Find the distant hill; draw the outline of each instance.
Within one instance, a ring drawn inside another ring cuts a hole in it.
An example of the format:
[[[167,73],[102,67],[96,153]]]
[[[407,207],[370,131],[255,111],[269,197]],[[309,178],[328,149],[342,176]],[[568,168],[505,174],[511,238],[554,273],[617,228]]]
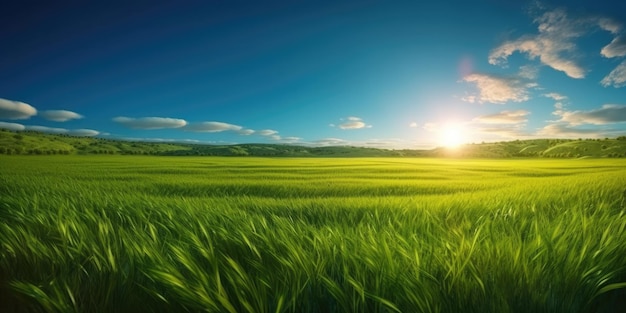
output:
[[[448,156],[482,158],[536,157],[559,158],[576,158],[591,157],[595,158],[616,157],[626,157],[626,135],[612,139],[608,138],[604,139],[579,139],[575,140],[565,139],[545,139],[519,140],[493,143],[471,144],[455,149],[438,148],[431,151],[434,156]]]
[[[551,139],[520,140],[492,143],[470,144],[455,148],[438,148],[430,150],[394,150],[362,147],[342,146],[315,147],[292,145],[270,144],[207,145],[201,144],[148,142],[116,140],[110,139],[49,134],[31,131],[16,132],[0,129],[0,154],[36,155],[51,154],[103,154],[150,155],[225,156],[312,157],[457,157],[480,158],[541,157],[559,158],[604,157],[626,157],[626,135],[613,139],[581,139],[577,140]]]

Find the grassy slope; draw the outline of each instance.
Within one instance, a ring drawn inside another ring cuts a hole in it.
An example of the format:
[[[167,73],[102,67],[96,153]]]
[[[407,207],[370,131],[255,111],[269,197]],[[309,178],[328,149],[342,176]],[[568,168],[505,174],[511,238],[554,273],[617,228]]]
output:
[[[120,312],[143,311],[174,312],[496,312],[614,312],[601,308],[614,291],[606,291],[626,279],[626,225],[623,194],[626,160],[521,160],[217,158],[89,156],[44,156],[37,159],[0,155],[0,296],[6,312],[43,308],[51,312]]]
[[[267,156],[312,157],[316,156],[347,157],[436,156],[484,158],[531,157],[552,157],[567,158],[590,157],[626,157],[626,138],[599,140],[568,140],[544,139],[477,144],[468,145],[454,149],[439,148],[431,150],[391,150],[371,148],[338,146],[334,147],[313,147],[270,144],[211,145],[138,142],[58,135],[45,134],[37,132],[13,132],[0,130],[0,154],[133,154],[156,155],[202,155],[225,156]]]

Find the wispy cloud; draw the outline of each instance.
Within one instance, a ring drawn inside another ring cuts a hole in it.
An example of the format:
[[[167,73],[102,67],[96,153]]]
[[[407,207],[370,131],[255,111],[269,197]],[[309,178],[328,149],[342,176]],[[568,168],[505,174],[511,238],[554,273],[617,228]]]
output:
[[[515,111],[503,111],[498,113],[486,115],[482,115],[477,117],[472,120],[476,123],[487,124],[518,124],[527,122],[527,117],[531,112],[524,110],[517,110]]]
[[[187,124],[186,120],[181,119],[162,117],[149,117],[133,118],[121,116],[113,118],[113,121],[118,123],[126,127],[137,129],[143,129],[150,130],[155,129],[178,128],[186,126]]]
[[[598,25],[599,25],[601,29],[608,31],[614,34],[615,34],[619,33],[622,29],[622,25],[616,21],[609,18],[599,18],[598,21]]]
[[[536,134],[541,137],[556,138],[575,138],[579,137],[592,138],[598,138],[607,136],[616,132],[613,130],[594,129],[586,128],[581,128],[573,127],[568,125],[560,124],[549,124],[542,128]]]
[[[416,122],[411,122],[409,125],[410,128],[416,128],[418,127],[418,123]]]
[[[337,125],[340,129],[347,130],[356,129],[371,128],[372,126],[365,123],[362,119],[358,117],[351,116],[340,120],[344,121],[338,125]],[[335,127],[335,125],[334,124],[330,124],[331,127]]]
[[[236,125],[222,122],[209,121],[209,122],[192,123],[185,126],[183,130],[198,132],[211,132],[211,133],[227,131],[240,131],[244,127]]]
[[[626,56],[626,33],[620,24],[607,19],[600,22],[600,27],[616,35],[612,41],[601,49],[601,56],[608,58],[617,58]],[[624,60],[606,76],[599,82],[605,87],[613,86],[613,87],[618,88],[626,86],[626,60]]]
[[[560,101],[568,99],[566,98],[568,97],[555,92],[551,92],[543,95],[545,97],[551,98],[556,101]]]
[[[520,66],[520,69],[518,75],[519,77],[530,80],[534,80],[537,79],[538,74],[539,70],[538,67],[530,65],[523,65],[525,66]]]
[[[539,58],[540,62],[573,78],[584,78],[585,74],[585,70],[577,62],[574,58],[577,52],[576,46],[574,41],[588,32],[590,24],[600,24],[600,20],[569,18],[564,10],[557,9],[543,14],[533,21],[538,25],[538,34],[523,36],[515,40],[505,42],[491,51],[488,59],[490,64],[499,65],[505,65],[509,56],[516,52],[526,53],[530,59],[534,59]],[[607,28],[613,29],[608,20],[603,19],[603,25]]]
[[[37,114],[37,110],[32,106],[26,103],[5,99],[0,98],[0,118],[7,119],[27,119]]]
[[[47,110],[45,111],[40,111],[39,115],[48,120],[52,121],[61,122],[65,122],[71,120],[77,119],[81,119],[84,117],[83,116],[77,113],[71,111],[63,110]]]
[[[271,136],[279,133],[277,132],[279,131],[268,129],[263,129],[265,130],[261,130],[257,131],[257,134],[264,136]]]
[[[529,98],[527,90],[529,86],[521,80],[513,77],[500,77],[495,75],[475,73],[464,77],[463,80],[467,82],[474,83],[478,89],[479,93],[478,95],[472,95],[462,99],[469,102],[503,104],[510,101],[517,102],[527,101]]]
[[[20,131],[25,130],[25,126],[21,124],[16,123],[2,122],[0,120],[0,129],[5,129],[13,131]]]
[[[605,77],[602,79],[601,84],[606,87],[611,86],[617,88],[626,86],[626,60],[625,60],[620,64]]]
[[[626,56],[626,34],[623,34],[614,38],[609,44],[602,48],[601,53],[602,56],[609,58],[619,57]]]
[[[247,136],[255,133],[255,130],[249,129],[242,129],[237,132],[241,135],[243,135]]]

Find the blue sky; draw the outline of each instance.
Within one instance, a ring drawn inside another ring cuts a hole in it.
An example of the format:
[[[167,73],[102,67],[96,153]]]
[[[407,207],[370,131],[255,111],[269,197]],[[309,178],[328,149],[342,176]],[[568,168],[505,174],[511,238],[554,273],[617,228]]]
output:
[[[392,148],[430,148],[454,141],[473,142],[541,138],[600,138],[626,135],[626,5],[613,1],[482,1],[392,2],[388,1],[320,2],[211,1],[180,3],[136,2],[132,3],[50,2],[5,5],[0,17],[0,128],[30,130],[107,138],[162,141],[185,141],[220,144],[243,143],[284,143],[310,145],[352,145]]]

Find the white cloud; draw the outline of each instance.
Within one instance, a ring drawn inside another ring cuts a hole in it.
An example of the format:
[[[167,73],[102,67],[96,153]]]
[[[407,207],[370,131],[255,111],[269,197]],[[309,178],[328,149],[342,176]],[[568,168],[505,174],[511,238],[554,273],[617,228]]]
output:
[[[38,114],[40,115],[44,118],[51,121],[62,122],[63,122],[75,119],[79,119],[83,118],[83,116],[77,113],[71,111],[63,110],[48,110],[46,111],[42,111]]]
[[[517,110],[515,111],[504,111],[494,114],[485,115],[479,116],[473,119],[473,122],[477,123],[488,124],[518,124],[527,122],[527,117],[525,117],[531,113],[524,110]]]
[[[0,98],[0,118],[7,119],[27,119],[37,114],[37,110],[30,105],[22,102],[4,99]]]
[[[626,56],[626,34],[615,37],[610,43],[601,49],[601,53],[603,57],[610,58]]]
[[[373,126],[366,124],[361,118],[352,116],[346,118],[347,121],[344,122],[338,125],[339,128],[344,130],[355,129],[370,128]]]
[[[560,122],[565,122],[573,126],[585,124],[602,125],[613,123],[617,123],[626,122],[626,105],[606,104],[599,109],[587,111],[558,111],[558,115],[562,116]]]
[[[250,135],[255,133],[255,131],[251,129],[242,129],[237,132],[241,135]]]
[[[366,126],[366,124],[364,122],[360,121],[348,121],[350,122],[346,122],[339,125],[339,128],[344,129],[358,129],[365,128]]]
[[[182,119],[171,118],[157,117],[151,117],[133,118],[121,116],[113,118],[113,121],[123,125],[124,126],[135,129],[145,129],[149,130],[156,129],[175,128],[179,128],[188,125],[186,121]]]
[[[604,30],[608,31],[614,34],[616,34],[620,32],[622,28],[622,25],[615,21],[611,19],[607,18],[600,18],[598,21],[598,25]]]
[[[562,95],[558,93],[553,92],[542,95],[545,97],[552,98],[553,100],[560,101],[567,99],[567,96]]]
[[[533,80],[537,78],[539,69],[535,66],[529,65],[523,65],[525,66],[520,66],[520,70],[518,74],[518,76],[526,79]]]
[[[555,10],[550,12],[547,12],[534,20],[538,27],[539,34],[524,36],[516,40],[506,42],[491,51],[489,57],[489,63],[496,65],[505,65],[508,57],[517,51],[527,54],[530,59],[534,59],[539,58],[540,62],[573,78],[584,78],[585,74],[585,70],[572,59],[575,55],[577,50],[573,39],[579,38],[587,32],[591,20],[585,19],[570,19],[563,10]]]
[[[13,131],[20,131],[25,130],[25,126],[21,124],[15,123],[1,122],[0,120],[0,129],[5,129]]]
[[[260,130],[257,132],[259,135],[266,136],[270,136],[274,135],[278,133],[279,132],[274,130],[268,129],[263,129],[265,130]]]
[[[72,129],[74,130],[70,130],[66,133],[69,135],[74,136],[91,137],[100,134],[98,131],[90,129]]]
[[[240,126],[222,122],[208,121],[210,122],[205,122],[189,124],[183,129],[196,132],[212,132],[235,131],[239,131],[243,128]]]
[[[411,122],[409,125],[410,128],[417,128],[418,126],[417,122]]]
[[[502,104],[508,102],[508,101],[519,102],[527,101],[529,98],[526,85],[518,79],[500,77],[493,75],[473,73],[464,77],[463,80],[467,82],[475,83],[479,91],[479,95],[475,96],[465,97],[463,100],[470,102],[477,102],[482,103],[486,102],[491,103]]]
[[[616,88],[622,87],[626,86],[626,60],[625,60],[620,64],[612,71],[608,75],[602,79],[601,84],[605,87],[612,86]]]

